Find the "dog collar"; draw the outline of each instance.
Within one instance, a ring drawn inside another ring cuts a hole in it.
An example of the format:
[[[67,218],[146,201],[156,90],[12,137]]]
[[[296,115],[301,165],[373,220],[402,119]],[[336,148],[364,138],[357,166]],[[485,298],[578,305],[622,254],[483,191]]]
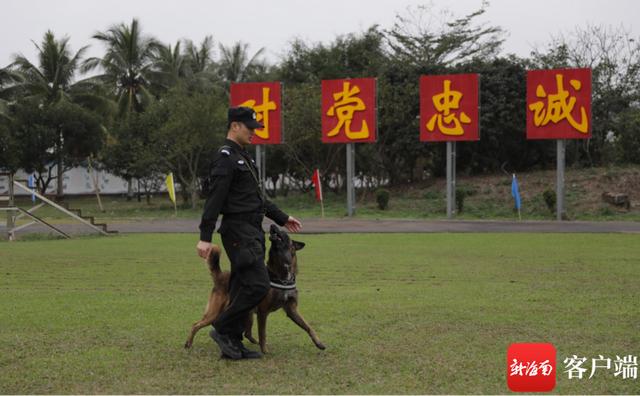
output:
[[[292,281],[283,281],[278,277],[270,270],[268,270],[269,277],[270,279],[270,283],[271,287],[282,290],[291,290],[296,289],[296,285],[295,276],[294,276]]]
[[[291,290],[296,289],[296,283],[295,283],[288,285],[281,284],[271,281],[270,283],[271,287],[278,289],[285,290]]]

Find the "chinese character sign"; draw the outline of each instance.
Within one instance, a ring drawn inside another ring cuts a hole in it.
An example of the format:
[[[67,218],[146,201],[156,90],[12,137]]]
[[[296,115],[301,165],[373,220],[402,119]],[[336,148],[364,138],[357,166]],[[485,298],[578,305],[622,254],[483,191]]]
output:
[[[421,76],[420,81],[420,141],[460,141],[479,140],[479,99],[478,74],[461,74],[459,75]]]
[[[329,143],[375,142],[377,137],[376,100],[376,80],[372,78],[356,79],[322,80],[322,142]]]
[[[591,69],[577,69],[537,70],[527,72],[527,101],[526,105],[527,139],[586,139],[591,137]]]
[[[282,143],[281,83],[277,82],[262,82],[260,83],[232,83],[230,91],[231,101],[231,106],[243,106],[253,108],[257,116],[257,121],[263,124],[264,128],[255,130],[255,134],[252,140],[252,144],[278,144]]]

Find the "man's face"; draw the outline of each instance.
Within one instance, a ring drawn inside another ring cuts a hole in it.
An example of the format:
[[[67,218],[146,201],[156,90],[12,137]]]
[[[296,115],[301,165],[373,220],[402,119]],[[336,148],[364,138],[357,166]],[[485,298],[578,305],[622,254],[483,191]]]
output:
[[[251,144],[252,138],[254,134],[254,130],[249,128],[242,122],[233,122],[231,128],[235,136],[236,140],[240,145],[245,146]]]

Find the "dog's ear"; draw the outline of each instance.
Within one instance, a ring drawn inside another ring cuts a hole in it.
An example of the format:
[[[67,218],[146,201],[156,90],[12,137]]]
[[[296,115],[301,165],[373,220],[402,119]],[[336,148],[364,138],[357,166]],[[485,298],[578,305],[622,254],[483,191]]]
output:
[[[293,240],[292,241],[293,245],[296,251],[301,250],[305,247],[305,243]]]

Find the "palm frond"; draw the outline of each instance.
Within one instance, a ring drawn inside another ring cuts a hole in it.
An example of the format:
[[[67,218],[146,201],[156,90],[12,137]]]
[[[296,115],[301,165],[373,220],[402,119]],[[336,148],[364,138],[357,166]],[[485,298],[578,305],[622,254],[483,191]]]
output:
[[[163,51],[161,44],[153,37],[143,35],[138,20],[134,18],[129,26],[123,23],[111,26],[104,32],[97,32],[92,37],[102,42],[108,48],[103,58],[99,59],[95,58],[85,61],[82,67],[83,70],[89,70],[100,65],[105,72],[101,78],[104,82],[113,84],[112,89],[117,92],[119,112],[126,111],[140,111],[143,107],[139,99],[139,91],[146,86],[150,86],[150,81],[153,77],[151,67],[156,56]]]

